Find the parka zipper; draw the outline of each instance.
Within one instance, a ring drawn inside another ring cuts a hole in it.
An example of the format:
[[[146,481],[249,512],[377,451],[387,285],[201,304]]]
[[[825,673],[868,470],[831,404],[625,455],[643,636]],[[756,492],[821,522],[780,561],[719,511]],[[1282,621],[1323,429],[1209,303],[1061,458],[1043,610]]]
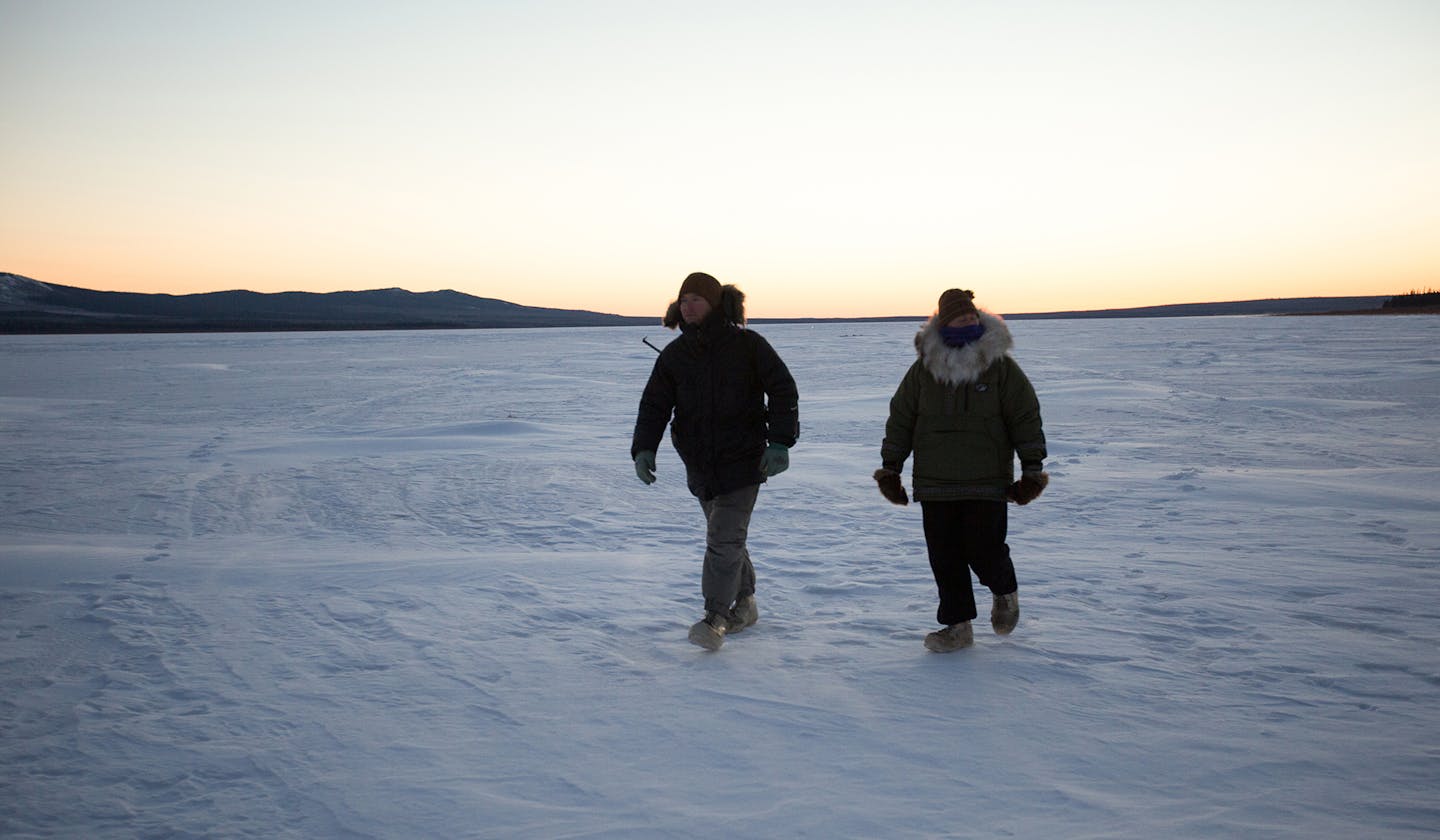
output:
[[[947,411],[952,414],[968,415],[969,391],[969,385],[963,383],[952,388],[947,395],[948,406]]]

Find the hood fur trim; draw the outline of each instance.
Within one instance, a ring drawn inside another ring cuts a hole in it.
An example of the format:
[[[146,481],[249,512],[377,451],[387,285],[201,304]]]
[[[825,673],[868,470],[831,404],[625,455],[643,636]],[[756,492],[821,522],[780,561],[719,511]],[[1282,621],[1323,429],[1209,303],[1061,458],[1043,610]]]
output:
[[[724,321],[743,327],[746,322],[744,306],[745,294],[737,287],[731,284],[722,285],[719,312]],[[663,327],[674,329],[681,325],[682,320],[678,298],[670,303],[662,320]]]
[[[952,347],[944,344],[937,316],[933,316],[916,335],[914,340],[918,355],[926,368],[937,381],[952,386],[974,382],[994,363],[1009,353],[1013,346],[1013,339],[1002,317],[979,309],[979,320],[986,330],[981,338],[963,347]]]

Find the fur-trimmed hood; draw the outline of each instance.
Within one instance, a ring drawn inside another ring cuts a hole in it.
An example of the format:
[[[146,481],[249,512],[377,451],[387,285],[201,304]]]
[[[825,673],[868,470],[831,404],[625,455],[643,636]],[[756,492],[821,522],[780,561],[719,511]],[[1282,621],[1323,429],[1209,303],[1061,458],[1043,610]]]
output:
[[[944,343],[936,316],[932,316],[916,335],[914,340],[918,355],[925,367],[937,381],[950,386],[974,382],[993,364],[1009,353],[1013,346],[1013,339],[1003,318],[984,310],[978,310],[979,320],[985,329],[981,338],[962,347],[952,347]]]
[[[725,321],[743,327],[746,321],[744,308],[745,294],[737,287],[731,284],[721,286],[721,298],[718,312]],[[667,328],[674,329],[680,326],[683,321],[680,312],[680,307],[678,298],[670,303],[661,323]],[[712,315],[707,317],[714,317],[714,311]]]

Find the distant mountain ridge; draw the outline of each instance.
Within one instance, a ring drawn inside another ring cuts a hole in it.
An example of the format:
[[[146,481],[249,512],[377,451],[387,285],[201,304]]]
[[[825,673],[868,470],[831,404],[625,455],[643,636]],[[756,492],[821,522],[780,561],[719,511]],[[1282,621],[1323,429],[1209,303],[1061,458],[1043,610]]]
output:
[[[265,293],[234,291],[179,295],[98,291],[42,282],[14,274],[0,272],[0,334],[83,333],[450,329],[658,325],[660,318],[527,306],[448,290],[417,293],[398,288],[324,293],[297,292]],[[1377,310],[1388,298],[1383,296],[1277,299],[1142,307],[1123,309],[1005,314],[1007,319],[1117,318],[1276,314],[1310,314],[1339,311]],[[858,318],[755,318],[753,323],[865,321],[922,321],[927,315]]]
[[[233,291],[180,295],[96,291],[42,282],[14,274],[0,273],[0,333],[165,332],[413,329],[609,326],[659,323],[659,317],[639,318],[587,311],[532,307],[450,291],[416,293],[397,288],[325,293],[296,292],[268,293]]]

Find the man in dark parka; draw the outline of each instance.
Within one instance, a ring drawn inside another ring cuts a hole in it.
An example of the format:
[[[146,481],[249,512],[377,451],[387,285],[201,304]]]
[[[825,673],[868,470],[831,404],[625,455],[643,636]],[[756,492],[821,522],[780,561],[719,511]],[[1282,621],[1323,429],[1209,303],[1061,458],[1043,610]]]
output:
[[[718,649],[727,635],[741,631],[757,621],[754,570],[746,546],[749,523],[761,483],[788,468],[788,451],[798,438],[798,390],[787,367],[764,337],[744,327],[744,294],[732,285],[722,285],[713,276],[698,272],[687,276],[663,323],[682,332],[660,352],[641,398],[630,451],[639,478],[647,485],[655,481],[655,455],[668,423],[672,443],[685,466],[688,489],[699,501],[707,523],[707,540],[702,576],[705,616],[690,629],[690,641],[711,650]]]

